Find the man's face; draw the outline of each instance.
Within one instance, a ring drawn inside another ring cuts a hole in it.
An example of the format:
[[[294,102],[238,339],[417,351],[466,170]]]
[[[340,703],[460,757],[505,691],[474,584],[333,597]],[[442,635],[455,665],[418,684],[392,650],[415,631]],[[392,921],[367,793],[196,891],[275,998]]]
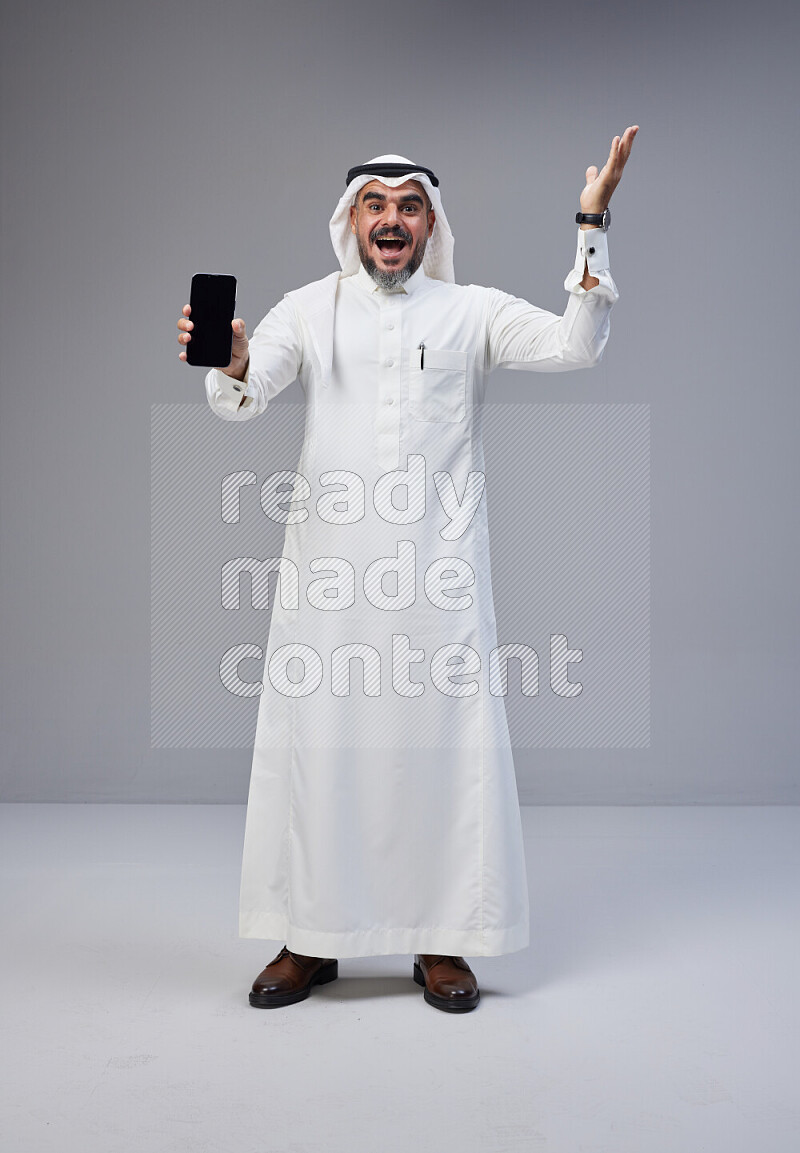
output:
[[[421,266],[427,242],[433,231],[435,216],[423,186],[417,181],[407,181],[396,188],[392,188],[374,179],[357,193],[356,204],[350,208],[351,229],[356,236],[361,263],[376,282],[386,288],[396,287],[406,281]]]

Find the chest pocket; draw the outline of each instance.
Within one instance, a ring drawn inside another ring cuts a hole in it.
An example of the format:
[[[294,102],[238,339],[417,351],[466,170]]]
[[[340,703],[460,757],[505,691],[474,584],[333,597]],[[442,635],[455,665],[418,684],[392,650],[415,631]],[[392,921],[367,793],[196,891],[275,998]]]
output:
[[[465,419],[468,369],[468,353],[463,351],[431,348],[425,346],[423,364],[420,368],[420,350],[412,349],[408,374],[408,399],[410,416],[416,420],[434,422],[457,422]]]

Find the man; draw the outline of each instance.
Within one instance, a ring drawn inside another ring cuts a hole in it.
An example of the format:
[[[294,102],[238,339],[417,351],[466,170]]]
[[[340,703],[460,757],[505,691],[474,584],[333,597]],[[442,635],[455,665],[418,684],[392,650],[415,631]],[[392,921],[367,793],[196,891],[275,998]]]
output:
[[[495,367],[564,372],[598,363],[608,338],[610,311],[618,295],[609,270],[606,239],[609,199],[621,176],[639,126],[614,139],[604,168],[589,167],[581,196],[576,264],[564,281],[570,297],[562,318],[495,289],[455,284],[452,237],[434,172],[391,154],[350,170],[329,230],[342,270],[286,295],[260,322],[249,342],[242,319],[234,319],[231,363],[206,375],[206,394],[213,411],[225,420],[248,420],[263,412],[274,395],[298,378],[306,399],[306,431],[297,471],[277,473],[269,509],[287,525],[266,654],[247,809],[240,900],[240,936],[287,941],[253,983],[249,1004],[262,1008],[295,1003],[338,974],[338,957],[415,951],[413,975],[429,1005],[451,1012],[475,1009],[480,996],[476,977],[462,955],[496,955],[524,948],[529,943],[528,896],[519,806],[501,688],[503,675],[492,601],[482,446],[482,408],[486,375]],[[178,324],[182,360],[193,329],[188,304]],[[351,668],[361,669],[361,687],[351,685]]]

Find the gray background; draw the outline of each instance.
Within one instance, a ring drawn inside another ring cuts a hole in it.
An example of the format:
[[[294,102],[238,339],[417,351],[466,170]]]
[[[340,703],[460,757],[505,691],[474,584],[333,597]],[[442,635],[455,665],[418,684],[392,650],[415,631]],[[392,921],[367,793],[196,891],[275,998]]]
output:
[[[2,95],[2,624],[2,797],[7,800],[244,802],[251,760],[246,749],[153,749],[150,744],[150,413],[153,402],[204,403],[203,371],[179,363],[175,324],[194,270],[232,271],[239,277],[239,310],[251,329],[284,292],[336,268],[326,226],[350,166],[383,151],[412,155],[437,170],[456,245],[457,280],[494,285],[561,313],[567,300],[561,283],[574,257],[574,213],[588,163],[603,164],[611,137],[632,122],[642,127],[613,206],[610,263],[621,293],[605,358],[597,369],[565,375],[496,373],[489,386],[492,401],[647,403],[651,406],[651,745],[632,749],[520,749],[515,758],[522,801],[544,803],[798,802],[796,523],[798,405],[791,317],[795,310],[794,202],[798,186],[796,43],[800,24],[793,4],[573,4],[539,9],[506,2],[390,7],[347,3],[112,3],[6,5],[0,51]],[[295,384],[276,403],[301,399]]]

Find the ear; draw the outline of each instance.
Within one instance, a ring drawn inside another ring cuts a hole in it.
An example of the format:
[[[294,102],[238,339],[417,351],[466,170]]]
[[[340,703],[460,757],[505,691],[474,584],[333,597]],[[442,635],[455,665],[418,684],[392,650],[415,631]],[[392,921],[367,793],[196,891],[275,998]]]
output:
[[[349,210],[350,218],[350,224],[351,230],[354,234],[356,231],[356,220],[357,210],[355,205],[351,205]]]
[[[428,238],[430,238],[432,234],[434,227],[436,218],[434,210],[430,209],[428,213]]]

